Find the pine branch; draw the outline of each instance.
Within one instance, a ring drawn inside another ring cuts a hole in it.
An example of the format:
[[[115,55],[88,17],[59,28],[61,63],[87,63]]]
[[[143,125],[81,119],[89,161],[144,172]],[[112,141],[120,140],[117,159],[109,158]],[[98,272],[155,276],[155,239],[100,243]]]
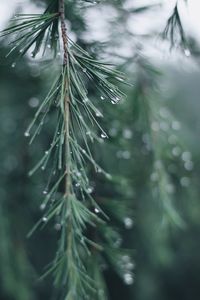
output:
[[[189,56],[190,52],[188,43],[187,39],[183,26],[179,12],[178,5],[178,1],[177,1],[174,8],[172,13],[168,20],[165,28],[162,34],[162,37],[170,41],[171,49],[175,47],[179,47],[181,49],[185,51],[186,56]]]
[[[61,298],[68,300],[88,299],[88,295],[97,293],[98,286],[88,274],[85,263],[93,250],[100,252],[104,249],[102,245],[97,243],[90,235],[92,228],[98,231],[107,217],[92,195],[93,190],[90,185],[87,173],[87,163],[89,162],[96,172],[104,174],[107,178],[111,177],[98,164],[93,157],[90,145],[93,141],[100,142],[108,136],[96,118],[103,117],[102,113],[90,99],[85,82],[90,80],[98,91],[100,100],[116,104],[125,96],[112,82],[120,82],[124,81],[123,75],[111,66],[97,60],[69,38],[65,22],[65,9],[64,0],[59,0],[51,2],[43,14],[39,15],[18,15],[15,20],[16,24],[11,25],[1,33],[2,36],[17,35],[11,45],[16,45],[11,48],[10,54],[16,51],[22,56],[33,46],[32,58],[36,56],[43,46],[43,56],[48,48],[57,51],[59,41],[62,41],[63,56],[60,73],[51,87],[49,92],[37,111],[33,120],[25,132],[25,136],[30,138],[30,145],[41,131],[48,115],[56,111],[57,115],[57,122],[51,144],[41,159],[28,174],[33,175],[40,167],[43,171],[52,163],[47,185],[43,193],[45,197],[40,209],[45,211],[43,216],[30,232],[29,236],[39,227],[44,227],[53,219],[57,219],[56,227],[60,232],[60,237],[58,250],[54,260],[43,277],[53,271],[55,279],[55,284],[60,290]]]

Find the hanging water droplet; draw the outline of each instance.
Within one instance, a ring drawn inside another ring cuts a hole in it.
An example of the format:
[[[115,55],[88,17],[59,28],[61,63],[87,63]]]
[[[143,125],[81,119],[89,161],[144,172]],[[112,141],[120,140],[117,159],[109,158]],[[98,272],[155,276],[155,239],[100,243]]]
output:
[[[32,51],[31,56],[32,57],[34,57],[34,53]]]
[[[74,185],[77,187],[81,186],[80,185],[80,183],[78,182]]]
[[[133,222],[134,224],[133,220],[129,217],[125,217],[127,218],[124,218],[124,224],[126,229],[131,229],[133,226]]]
[[[45,202],[44,204],[43,202],[40,206],[40,210],[44,210],[46,206]]]
[[[87,69],[86,68],[82,68],[82,70],[85,74],[87,71]]]
[[[43,217],[42,220],[43,222],[47,222],[48,218],[47,220],[47,217]]]
[[[15,68],[16,64],[15,62],[13,63],[12,63],[11,67],[14,68]]]
[[[183,152],[181,157],[184,162],[185,160],[185,162],[189,160],[191,160],[192,156],[190,152],[188,151],[184,151],[186,152]]]
[[[154,122],[151,123],[151,129],[156,132],[159,131],[160,128],[159,123],[154,121]]]
[[[87,191],[90,195],[93,191],[93,188],[91,187],[90,186],[87,190]]]
[[[170,135],[168,139],[169,144],[175,144],[177,142],[177,138],[176,135]]]
[[[97,213],[97,214],[101,211],[97,208],[94,209],[95,213]]]
[[[89,99],[87,97],[83,99],[84,104],[85,103],[88,103],[89,101]]]
[[[135,268],[135,264],[132,262],[128,262],[126,265],[127,270],[133,270]]]
[[[57,56],[60,56],[62,54],[59,52],[58,51]]]
[[[41,170],[45,171],[43,170],[45,170],[45,166],[43,165],[41,168]]]
[[[100,97],[101,100],[105,100],[105,97],[103,96]]]
[[[175,188],[174,185],[173,185],[170,183],[166,185],[166,192],[170,194],[173,194],[175,192]]]
[[[177,121],[173,121],[171,127],[172,125],[172,129],[177,130],[179,130],[181,126],[179,122]]]
[[[162,121],[161,123],[160,121],[160,126],[161,130],[165,131],[169,130],[169,124],[166,122]]]
[[[132,131],[130,129],[126,128],[123,130],[123,137],[126,139],[131,139],[132,137]]]
[[[50,43],[49,45],[48,43],[47,48],[49,48],[50,50],[51,46]]]
[[[62,226],[61,225],[60,223],[56,223],[54,227],[56,231],[60,231]]]
[[[190,183],[190,179],[187,177],[182,177],[180,180],[180,184],[184,187],[188,187]]]
[[[131,153],[127,150],[126,150],[122,152],[122,157],[125,159],[130,159],[131,155]]]
[[[125,284],[130,285],[132,285],[134,281],[133,277],[131,273],[125,273],[124,276],[124,280]]]
[[[97,117],[103,117],[102,113],[99,111],[97,111],[96,114]]]
[[[185,49],[184,52],[185,56],[188,57],[192,54],[191,53],[189,49]]]
[[[29,137],[30,135],[30,133],[29,132],[25,132],[24,135],[25,137]]]
[[[150,177],[151,181],[155,182],[158,181],[159,177],[158,173],[157,172],[153,172]]]
[[[43,193],[45,195],[49,192],[46,190],[44,190]]]
[[[28,103],[30,107],[34,108],[38,106],[39,104],[39,99],[35,97],[33,97],[29,99]]]
[[[186,161],[184,164],[184,166],[187,171],[191,171],[193,168],[193,162],[191,161]]]
[[[172,154],[175,156],[179,156],[181,153],[181,148],[177,146],[172,149]]]
[[[48,155],[49,153],[49,151],[45,151],[45,155]]]
[[[101,138],[103,138],[103,139],[107,137],[108,136],[104,133],[101,133]]]

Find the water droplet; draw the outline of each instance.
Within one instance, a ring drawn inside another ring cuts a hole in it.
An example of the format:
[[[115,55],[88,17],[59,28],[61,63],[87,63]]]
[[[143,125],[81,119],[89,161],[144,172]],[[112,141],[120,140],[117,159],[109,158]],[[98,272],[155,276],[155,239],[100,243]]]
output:
[[[168,139],[169,144],[176,144],[177,140],[177,137],[174,135],[170,135]]]
[[[131,153],[127,150],[122,152],[122,157],[125,159],[130,159],[131,155]]]
[[[175,156],[179,156],[181,153],[181,148],[177,146],[172,149],[172,154]]]
[[[15,62],[13,63],[12,63],[11,67],[14,68],[15,68],[16,64]]]
[[[29,132],[25,132],[24,135],[25,137],[29,137],[30,135],[30,133]]]
[[[192,54],[191,53],[189,49],[185,49],[184,52],[185,56],[188,57]]]
[[[45,195],[49,192],[46,190],[44,190],[43,193]]]
[[[110,135],[114,137],[115,136],[117,135],[117,129],[113,127],[114,128],[110,128],[109,133]]]
[[[159,177],[159,176],[157,172],[153,172],[150,177],[151,181],[156,182],[154,181],[158,181]]]
[[[41,168],[41,170],[45,171],[43,170],[45,170],[45,166],[43,165]]]
[[[184,151],[186,152],[183,152],[181,157],[184,162],[185,160],[185,162],[189,160],[191,160],[192,156],[190,152],[188,151]]]
[[[124,276],[124,280],[125,284],[130,285],[132,285],[134,281],[133,277],[131,273],[125,273]]]
[[[99,111],[97,111],[96,114],[97,117],[103,117],[102,113]]]
[[[38,107],[39,103],[39,99],[35,97],[31,97],[33,98],[30,98],[28,103],[30,107],[34,108],[37,107]]]
[[[34,57],[34,53],[32,51],[31,56],[32,57]]]
[[[162,168],[162,164],[161,160],[156,160],[154,164],[156,169],[158,170]]]
[[[170,183],[166,185],[166,189],[167,193],[172,194],[174,193],[175,189],[174,185],[173,185]]]
[[[186,161],[184,164],[184,166],[187,171],[191,171],[193,168],[193,162],[191,161]]]
[[[74,185],[77,187],[81,186],[80,185],[80,183],[78,182]]]
[[[103,138],[103,139],[107,137],[108,136],[104,133],[101,133],[101,138]]]
[[[46,206],[45,202],[44,204],[43,202],[40,206],[40,210],[44,210]]]
[[[135,268],[135,264],[132,262],[130,262],[126,264],[127,271],[128,270],[133,270]]]
[[[45,151],[45,155],[48,155],[49,153],[49,151]]]
[[[131,139],[132,137],[132,131],[129,129],[127,128],[123,130],[123,137],[126,139]]]
[[[43,217],[42,220],[43,222],[47,222],[48,218],[47,220],[47,217]]]
[[[100,212],[98,208],[96,208],[94,209],[95,213],[99,214],[98,213]]]
[[[169,110],[168,112],[167,108],[163,107],[161,107],[159,111],[160,116],[163,118],[168,118],[169,116]]]
[[[87,71],[87,69],[86,68],[82,68],[82,70],[85,74]]]
[[[134,223],[132,219],[130,217],[126,217],[125,219],[124,217],[124,224],[126,229],[131,229],[132,228]]]
[[[182,177],[180,180],[180,184],[184,187],[188,187],[190,183],[190,179],[187,177]]]
[[[160,127],[158,122],[152,122],[151,127],[152,130],[157,132],[158,130],[159,132]]]
[[[90,186],[87,190],[87,191],[90,195],[93,191],[93,188],[91,187]]]
[[[161,123],[160,121],[160,126],[161,130],[165,131],[169,130],[169,124],[166,122],[162,121]]]
[[[61,225],[60,223],[56,223],[54,227],[56,231],[60,231],[62,226]]]
[[[49,45],[48,43],[47,48],[49,48],[50,50],[51,46],[50,43]]]
[[[181,126],[179,122],[177,121],[173,121],[171,127],[172,125],[172,129],[176,130],[180,130]]]
[[[105,100],[105,97],[103,96],[100,97],[101,100]]]

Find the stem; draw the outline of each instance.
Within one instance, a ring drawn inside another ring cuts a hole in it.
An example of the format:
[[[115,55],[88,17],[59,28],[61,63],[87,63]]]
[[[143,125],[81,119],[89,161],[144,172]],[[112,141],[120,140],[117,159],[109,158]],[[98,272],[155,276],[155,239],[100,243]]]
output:
[[[59,11],[61,23],[61,28],[63,44],[64,55],[63,58],[63,65],[67,65],[68,57],[68,44],[67,29],[65,23],[65,7],[64,0],[59,0]]]
[[[70,144],[69,140],[70,134],[69,130],[70,120],[70,108],[69,85],[69,80],[70,82],[69,73],[69,65],[68,48],[68,44],[67,29],[65,23],[65,7],[64,0],[59,0],[59,10],[61,25],[62,38],[63,46],[63,68],[64,82],[65,80],[64,87],[64,111],[65,133],[65,170],[66,174],[65,183],[65,189],[64,198],[67,203],[68,201],[68,210],[70,210],[71,205],[69,197],[71,192],[70,190],[71,186],[71,181],[70,172],[71,174],[70,165]],[[66,251],[67,253],[67,257],[69,261],[69,266],[72,262],[72,235],[73,237],[72,227],[71,212],[69,212],[68,223],[66,227],[67,231],[67,247]],[[69,272],[69,277],[72,281],[72,270],[70,267]],[[71,295],[71,300],[73,300],[72,297]]]
[[[69,76],[67,76],[66,72],[68,73],[69,68],[68,51],[68,44],[67,29],[65,23],[65,9],[64,0],[59,0],[59,10],[61,25],[62,38],[63,46],[63,70],[65,78],[64,77],[65,82],[64,95],[64,111],[65,131],[65,166],[66,170],[65,195],[63,195],[67,198],[69,196],[70,192],[70,154],[69,135],[69,131],[70,113],[69,106],[70,102],[69,93]]]

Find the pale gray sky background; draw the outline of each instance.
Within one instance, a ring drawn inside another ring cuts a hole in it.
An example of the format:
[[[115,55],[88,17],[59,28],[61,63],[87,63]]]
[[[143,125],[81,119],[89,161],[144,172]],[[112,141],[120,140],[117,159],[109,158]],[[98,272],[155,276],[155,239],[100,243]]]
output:
[[[160,2],[165,4],[165,8],[154,15],[155,12],[142,16],[134,16],[134,19],[130,20],[129,26],[130,30],[134,27],[134,32],[141,33],[145,33],[154,28],[159,28],[162,24],[167,18],[170,12],[172,11],[175,0],[161,0]],[[102,15],[102,10],[99,6],[95,6],[89,10],[89,13],[87,12],[88,23],[91,33],[90,37],[101,40],[106,38],[106,34],[109,29],[107,26],[106,18],[110,18],[116,12],[106,12]],[[200,0],[188,0],[188,8],[186,8],[186,5],[180,5],[180,9],[181,13],[184,17],[184,20],[187,24],[187,28],[189,28],[189,31],[193,33],[200,39],[200,19],[199,15],[200,9]],[[28,0],[21,1],[23,0],[0,0],[0,30],[4,27],[7,20],[12,16],[17,5],[21,5],[24,7],[25,3],[27,7]],[[158,3],[159,0],[128,0],[124,2],[124,6],[127,8],[137,5]],[[34,9],[33,6],[27,10],[32,13]],[[184,2],[185,1],[180,1],[180,4]]]

